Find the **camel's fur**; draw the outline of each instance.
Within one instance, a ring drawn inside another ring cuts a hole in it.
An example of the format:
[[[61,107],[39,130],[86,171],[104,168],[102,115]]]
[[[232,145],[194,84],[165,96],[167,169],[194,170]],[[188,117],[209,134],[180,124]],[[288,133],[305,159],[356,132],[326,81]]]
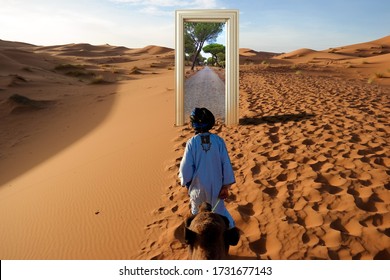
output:
[[[229,245],[236,245],[239,239],[237,228],[229,229],[229,222],[227,218],[221,215],[210,212],[211,208],[210,204],[205,203],[200,206],[199,213],[188,218],[185,225],[185,237],[187,244],[189,244],[190,259],[226,259],[228,256]]]

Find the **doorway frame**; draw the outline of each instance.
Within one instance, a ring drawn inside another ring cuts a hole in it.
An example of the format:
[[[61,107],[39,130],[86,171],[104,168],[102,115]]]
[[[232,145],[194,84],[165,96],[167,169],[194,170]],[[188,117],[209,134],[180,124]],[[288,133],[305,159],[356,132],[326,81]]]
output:
[[[222,22],[226,23],[226,53],[225,84],[225,124],[230,126],[239,124],[239,55],[238,51],[239,41],[239,10],[211,9],[205,10],[176,10],[175,13],[175,126],[182,126],[185,124],[184,107],[184,60],[185,56],[184,49],[184,22]]]

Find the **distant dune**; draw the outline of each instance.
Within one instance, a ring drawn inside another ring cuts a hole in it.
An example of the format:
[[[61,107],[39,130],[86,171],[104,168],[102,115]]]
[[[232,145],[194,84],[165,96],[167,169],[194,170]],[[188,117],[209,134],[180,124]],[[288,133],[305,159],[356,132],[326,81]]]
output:
[[[390,49],[390,35],[377,40],[345,46],[336,46],[330,49],[317,51],[312,49],[303,48],[287,53],[279,54],[265,53],[265,56],[261,56],[262,52],[258,52],[248,49],[240,49],[240,64],[282,64],[314,66],[327,66],[331,65],[337,68],[341,71],[348,71],[350,75],[368,80],[376,80],[376,82],[386,85],[390,85],[390,79],[386,79],[390,76],[390,61],[389,57]]]
[[[245,48],[240,48],[239,51],[239,58],[240,64],[259,64],[279,54],[270,52],[255,51],[251,49]]]
[[[174,50],[169,48],[159,46],[151,45],[150,45],[136,51],[138,53],[146,53],[154,55],[159,54],[163,54],[168,52],[172,52]],[[135,53],[134,51],[133,53]]]
[[[303,48],[289,53],[283,54],[277,57],[281,59],[302,59],[309,55],[312,59],[313,56],[321,56],[325,58],[337,60],[341,60],[342,59],[346,60],[356,58],[368,57],[372,57],[385,54],[390,53],[390,36],[386,36],[386,37],[373,41],[365,43],[361,43],[347,46],[336,47],[321,51],[316,51],[311,49],[307,49]]]

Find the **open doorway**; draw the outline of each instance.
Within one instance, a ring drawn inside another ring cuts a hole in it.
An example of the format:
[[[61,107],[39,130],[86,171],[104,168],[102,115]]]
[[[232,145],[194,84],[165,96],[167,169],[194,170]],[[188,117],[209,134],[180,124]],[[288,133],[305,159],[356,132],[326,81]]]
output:
[[[226,29],[225,71],[225,75],[224,116],[224,120],[227,125],[233,125],[238,124],[238,90],[239,90],[238,75],[238,10],[178,10],[176,13],[176,30],[175,83],[175,125],[179,126],[184,125],[185,121],[185,62],[184,39],[184,26],[185,22],[205,23],[223,23]]]
[[[184,69],[185,73],[184,92],[184,115],[188,117],[195,107],[206,107],[212,112],[216,118],[224,121],[225,117],[225,59],[226,55],[225,50],[226,35],[225,22],[184,22],[184,41],[185,63]]]

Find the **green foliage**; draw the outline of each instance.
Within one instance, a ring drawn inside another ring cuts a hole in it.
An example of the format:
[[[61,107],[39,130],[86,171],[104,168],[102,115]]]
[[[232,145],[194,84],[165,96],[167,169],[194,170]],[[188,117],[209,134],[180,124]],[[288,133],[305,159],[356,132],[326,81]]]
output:
[[[210,65],[214,65],[216,63],[213,57],[209,57],[207,60],[207,64]]]
[[[218,53],[217,55],[218,61],[217,63],[221,66],[219,67],[225,68],[225,52],[221,53]]]
[[[220,44],[212,43],[214,44],[205,45],[207,46],[203,47],[203,51],[206,53],[210,53],[214,56],[215,56],[219,53],[225,53],[225,46]]]
[[[225,46],[220,44],[213,43],[203,47],[203,51],[206,53],[210,53],[212,56],[214,63],[218,65],[220,67],[224,67],[225,65]]]
[[[194,69],[196,63],[199,62],[198,59],[200,52],[202,49],[205,42],[214,43],[223,29],[225,23],[211,23],[189,22],[184,22],[184,39],[185,43],[184,44],[185,52],[192,60],[192,69]]]
[[[189,34],[185,32],[184,37],[184,51],[185,53],[188,57],[194,54],[196,50],[195,47],[195,43],[192,38]]]

